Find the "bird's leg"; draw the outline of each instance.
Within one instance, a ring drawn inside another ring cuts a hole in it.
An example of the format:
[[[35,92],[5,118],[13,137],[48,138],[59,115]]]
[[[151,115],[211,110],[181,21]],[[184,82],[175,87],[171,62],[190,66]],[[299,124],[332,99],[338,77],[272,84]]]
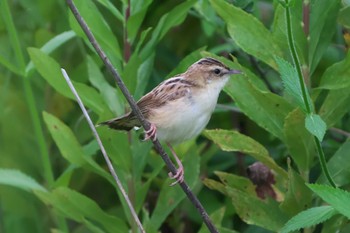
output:
[[[176,174],[172,174],[170,171],[169,174],[168,174],[170,178],[175,179],[177,180],[170,185],[171,186],[172,186],[178,183],[182,183],[184,180],[184,169],[181,161],[176,154],[174,150],[170,144],[171,143],[167,143],[168,146],[176,161],[178,165],[177,171]]]
[[[156,124],[150,123],[150,127],[149,130],[145,131],[145,136],[144,141],[151,139],[153,141],[155,141],[157,137],[157,129],[155,125]]]

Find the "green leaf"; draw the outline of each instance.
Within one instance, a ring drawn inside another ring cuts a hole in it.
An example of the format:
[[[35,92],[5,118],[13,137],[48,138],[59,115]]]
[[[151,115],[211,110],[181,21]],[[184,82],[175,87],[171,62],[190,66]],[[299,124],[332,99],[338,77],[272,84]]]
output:
[[[78,9],[80,13],[86,22],[96,39],[114,66],[121,70],[121,66],[120,62],[122,59],[122,53],[120,49],[119,43],[108,24],[104,19],[102,14],[99,11],[93,1],[75,0],[74,3]],[[92,47],[85,34],[70,11],[69,14],[69,19],[71,27],[76,33],[79,36],[85,39],[87,45],[94,51]]]
[[[123,233],[128,232],[128,228],[124,221],[114,216],[110,215],[105,212],[91,199],[75,191],[65,187],[59,187],[48,194],[44,194],[36,192],[36,194],[45,204],[53,206],[57,210],[65,217],[69,218],[81,223],[87,223],[84,221],[88,221],[93,226],[97,227],[105,232],[109,232],[111,233],[118,232]]]
[[[43,117],[47,127],[49,130],[63,157],[73,164],[77,166],[82,166],[87,168],[91,170],[105,178],[109,181],[114,185],[115,185],[109,173],[108,173],[97,164],[92,158],[85,155],[83,149],[77,140],[71,129],[62,122],[57,118],[49,113],[43,112]]]
[[[304,29],[303,24],[304,26],[303,10],[305,6],[302,1],[293,1],[293,6],[290,7],[293,38],[296,48],[297,53],[300,60],[301,64],[307,64],[308,50],[308,43]],[[290,56],[289,44],[288,43],[286,22],[285,11],[286,11],[285,7],[281,4],[275,4],[274,18],[271,31],[275,40],[274,41],[278,43],[279,47],[284,51],[284,57]],[[279,1],[280,3],[284,1]]]
[[[170,180],[164,183],[158,197],[156,205],[149,222],[145,226],[146,232],[155,232],[160,227],[167,217],[181,201],[185,198],[185,194],[178,185],[171,188],[169,186]],[[187,143],[192,143],[192,146],[186,151],[185,156],[183,160],[184,169],[185,173],[185,179],[191,189],[198,183],[200,159],[198,149],[194,143],[195,142],[191,141]],[[183,144],[180,146],[184,146]]]
[[[0,184],[5,185],[7,185],[22,189],[26,191],[36,191],[47,192],[47,190],[41,185],[31,177],[25,174],[20,171],[12,169],[8,169],[0,168]]]
[[[273,170],[285,178],[287,178],[287,174],[285,170],[278,166],[275,162],[269,155],[268,151],[260,144],[251,138],[247,136],[241,134],[235,131],[221,130],[205,130],[204,135],[218,145],[222,150],[227,151],[237,151],[245,153],[252,156],[257,160],[260,161]]]
[[[312,184],[308,184],[308,187],[326,202],[331,205],[334,209],[348,218],[350,218],[350,208],[349,210],[350,202],[350,193],[344,190],[338,188],[334,188],[330,186],[324,185]]]
[[[348,5],[346,6],[339,11],[338,20],[339,23],[348,28],[350,28],[350,16],[349,18],[350,12],[350,6]]]
[[[229,80],[224,90],[228,94],[235,100],[237,104],[241,111],[260,126],[269,132],[283,141],[285,141],[283,129],[284,127],[284,121],[286,117],[293,109],[293,108],[286,100],[279,96],[268,92],[264,92],[259,90],[253,86],[249,80],[245,77],[241,75],[237,75]]]
[[[29,54],[36,68],[41,75],[56,91],[65,96],[71,99],[75,100],[75,98],[71,91],[62,74],[59,64],[53,59],[38,49],[32,48],[28,48]],[[85,105],[90,108],[98,114],[101,114],[107,107],[101,97],[96,90],[84,84],[72,81],[72,82]]]
[[[67,31],[57,35],[46,43],[45,45],[40,48],[41,51],[46,54],[50,54],[51,53],[57,49],[65,43],[76,36],[75,32],[71,31]],[[26,69],[26,74],[29,74],[34,68],[33,62],[31,61],[30,61],[27,66]]]
[[[287,220],[287,216],[280,210],[278,202],[272,199],[262,200],[256,197],[246,195],[246,193],[235,189],[230,188],[226,188],[229,196],[232,198],[232,202],[234,206],[237,213],[242,220],[248,224],[251,224],[259,226],[275,232],[282,228],[282,227]]]
[[[149,6],[152,2],[154,0],[140,0],[136,1],[131,1],[131,7],[130,5],[131,14],[129,18],[128,19],[126,27],[127,27],[128,42],[133,43],[137,34],[146,15]]]
[[[288,114],[285,120],[284,129],[285,139],[285,143],[291,156],[293,160],[297,165],[299,170],[301,173],[306,172],[309,170],[312,164],[315,153],[315,148],[314,137],[306,130],[305,125],[305,114],[298,108]]]
[[[350,158],[349,154],[350,148],[350,142],[349,140],[345,142],[344,142],[335,153],[329,160],[327,164],[330,174],[332,174],[332,177],[337,185],[342,186],[346,185],[350,183]],[[321,182],[326,182],[324,175],[322,175],[319,180]]]
[[[236,231],[220,227],[221,225],[221,223],[225,215],[224,216],[226,209],[227,208],[223,207],[215,211],[211,214],[210,213],[210,218],[219,231],[219,232],[224,233],[237,233]],[[201,229],[197,232],[200,233],[209,233],[209,231],[206,225],[203,222]]]
[[[256,186],[247,178],[245,177],[239,176],[232,174],[217,171],[216,173],[215,171],[215,175],[217,175],[222,183],[226,186],[242,191],[249,195],[256,196],[256,192],[255,190]]]
[[[122,115],[124,112],[125,107],[124,104],[124,96],[115,88],[110,85],[105,79],[99,68],[90,56],[87,57],[87,62],[88,78],[92,85],[98,89],[105,102],[108,106],[111,111],[116,115]]]
[[[288,62],[281,58],[276,56],[275,58],[278,65],[284,87],[285,92],[286,94],[291,96],[293,100],[294,103],[306,112],[307,112],[305,104],[303,98],[302,91],[296,69]],[[307,101],[311,109],[311,103],[310,98],[311,97],[307,96]]]
[[[321,79],[320,84],[318,88],[323,89],[329,89],[331,90],[336,89],[349,88],[350,86],[350,68],[349,70],[350,64],[350,53],[349,51],[345,59],[340,62],[336,63],[328,68],[324,73]]]
[[[324,1],[311,0],[310,3],[310,9],[312,9],[310,12],[310,23],[309,28],[310,30],[309,35],[310,33],[309,48],[309,58],[310,74],[313,73],[318,63],[321,59],[324,52],[327,48],[336,30],[336,22],[340,5],[340,0],[329,1],[323,0]]]
[[[96,1],[107,8],[105,9],[107,9],[118,19],[122,22],[124,22],[124,18],[121,12],[108,0],[98,0]]]
[[[288,185],[286,194],[284,199],[280,206],[280,207],[284,212],[290,214],[288,215],[292,216],[296,214],[310,206],[312,199],[312,193],[309,188],[305,185],[305,182],[300,175],[295,172],[290,166],[290,164],[288,164]]]
[[[326,131],[327,127],[326,123],[325,123],[319,115],[315,114],[310,114],[306,116],[305,122],[305,126],[308,131],[313,135],[317,137],[319,141],[322,141]]]
[[[229,34],[236,44],[246,52],[252,55],[261,60],[275,69],[277,68],[276,64],[274,60],[274,55],[281,56],[282,54],[281,50],[275,40],[270,31],[266,29],[264,25],[257,19],[251,15],[241,9],[234,6],[222,0],[211,0],[210,2],[215,10],[226,23]]]
[[[139,99],[140,98],[142,97],[145,91],[151,75],[153,71],[154,65],[155,53],[152,53],[149,57],[142,62],[138,68],[137,77],[137,82],[135,92],[135,98]]]
[[[299,229],[303,228],[307,228],[318,224],[323,222],[327,220],[333,216],[338,213],[333,207],[329,206],[323,206],[319,207],[315,207],[304,211],[295,216],[287,222],[285,226],[280,230],[280,233],[286,233],[299,230]]]
[[[349,106],[350,99],[350,95],[349,88],[342,88],[344,89],[330,90],[320,109],[319,113],[322,118],[326,123],[328,127],[330,127],[337,123],[350,109],[350,104]]]
[[[188,0],[184,2],[180,4],[179,4],[175,7],[169,12],[163,15],[160,19],[152,34],[152,37],[141,51],[140,54],[140,58],[143,60],[149,57],[154,51],[154,49],[156,45],[165,35],[171,28],[176,26],[182,23],[185,19],[190,9],[197,1],[195,0]]]

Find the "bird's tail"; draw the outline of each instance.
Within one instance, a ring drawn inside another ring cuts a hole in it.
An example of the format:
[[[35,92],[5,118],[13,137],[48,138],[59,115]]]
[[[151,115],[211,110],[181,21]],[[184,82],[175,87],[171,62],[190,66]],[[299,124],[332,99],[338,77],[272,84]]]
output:
[[[105,125],[109,127],[110,128],[117,130],[122,130],[129,131],[135,127],[140,127],[140,124],[137,118],[132,113],[128,113],[124,115],[107,121],[97,124],[97,126],[103,126]]]

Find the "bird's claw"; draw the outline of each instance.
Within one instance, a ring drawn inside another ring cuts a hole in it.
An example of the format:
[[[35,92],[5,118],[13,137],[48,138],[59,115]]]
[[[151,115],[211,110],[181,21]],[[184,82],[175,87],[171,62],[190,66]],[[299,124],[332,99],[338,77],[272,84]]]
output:
[[[155,141],[157,138],[157,129],[155,125],[151,123],[150,126],[149,130],[145,131],[145,136],[144,141],[151,139],[153,141]]]
[[[170,171],[168,174],[171,179],[175,179],[175,181],[169,185],[172,186],[173,186],[177,184],[178,183],[182,183],[184,180],[184,171],[183,166],[180,166],[177,170],[176,174],[172,174]]]

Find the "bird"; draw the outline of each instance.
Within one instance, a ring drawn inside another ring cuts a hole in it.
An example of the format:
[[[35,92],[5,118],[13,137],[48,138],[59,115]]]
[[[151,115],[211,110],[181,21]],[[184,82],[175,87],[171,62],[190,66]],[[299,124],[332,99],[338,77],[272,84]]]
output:
[[[191,139],[199,135],[207,125],[216,106],[219,94],[229,79],[231,75],[242,73],[237,70],[231,69],[218,60],[210,57],[206,57],[199,60],[191,65],[184,73],[176,75],[162,82],[138,101],[137,105],[145,118],[150,124],[150,129],[146,131],[144,140],[158,140],[167,144],[178,166],[176,174],[169,173],[169,177],[176,180],[171,185],[178,183],[182,183],[184,179],[184,169],[180,159],[175,152],[172,146]],[[105,125],[112,129],[119,130],[129,131],[136,127],[142,127],[134,112],[130,111],[123,115],[113,119],[99,123],[98,126]]]

